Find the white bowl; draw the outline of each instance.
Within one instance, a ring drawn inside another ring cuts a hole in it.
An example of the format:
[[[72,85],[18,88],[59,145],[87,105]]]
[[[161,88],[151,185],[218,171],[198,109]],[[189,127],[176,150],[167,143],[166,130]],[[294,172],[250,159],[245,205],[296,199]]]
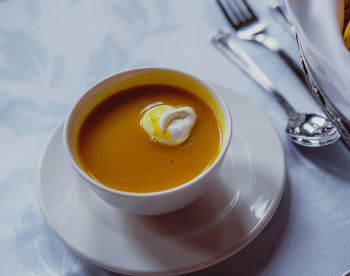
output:
[[[65,121],[63,136],[65,149],[67,156],[78,175],[78,181],[82,181],[87,185],[102,199],[113,206],[130,213],[141,215],[155,215],[162,214],[174,211],[184,207],[200,197],[211,185],[215,185],[217,175],[225,154],[228,148],[231,138],[231,118],[230,113],[222,97],[216,92],[214,88],[207,83],[189,74],[169,69],[161,68],[141,68],[122,72],[111,76],[98,83],[87,91],[78,101],[73,107]],[[73,140],[74,136],[79,130],[82,123],[91,110],[105,99],[112,95],[128,88],[148,84],[162,84],[169,85],[181,88],[193,93],[193,88],[197,87],[196,91],[201,91],[201,99],[210,99],[216,106],[211,108],[217,111],[221,121],[222,137],[222,143],[219,154],[212,164],[195,178],[179,186],[164,191],[145,193],[134,193],[121,191],[109,188],[94,180],[81,169],[73,152]]]

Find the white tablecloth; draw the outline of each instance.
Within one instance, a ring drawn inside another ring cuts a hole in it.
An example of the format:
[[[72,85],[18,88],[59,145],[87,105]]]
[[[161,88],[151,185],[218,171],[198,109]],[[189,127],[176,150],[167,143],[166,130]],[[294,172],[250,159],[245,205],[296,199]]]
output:
[[[228,25],[214,0],[152,0],[106,1],[78,0],[45,1],[41,0],[0,0],[0,218],[0,275],[108,275],[109,273],[78,258],[58,240],[43,219],[36,196],[36,185],[39,161],[45,144],[57,123],[61,121],[77,98],[92,84],[110,74],[121,70],[142,66],[162,66],[186,71],[208,80],[236,89],[257,104],[272,121],[282,139],[286,155],[288,174],[286,189],[279,208],[272,220],[259,237],[236,255],[212,267],[192,274],[200,275],[339,275],[350,268],[350,152],[340,143],[326,149],[301,149],[290,143],[284,134],[286,118],[278,104],[243,74],[208,42],[208,34],[211,30]],[[318,107],[303,86],[279,58],[259,46],[245,42],[245,47],[297,109],[303,111],[318,111]],[[251,1],[255,10],[270,26],[269,31],[277,38],[291,55],[298,59],[298,53],[295,41],[268,13],[266,1]]]

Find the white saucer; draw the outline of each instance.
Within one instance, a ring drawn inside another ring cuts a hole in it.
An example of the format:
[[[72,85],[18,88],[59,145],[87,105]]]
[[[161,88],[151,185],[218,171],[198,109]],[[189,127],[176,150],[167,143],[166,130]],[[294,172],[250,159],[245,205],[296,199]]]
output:
[[[233,136],[230,148],[219,177],[212,187],[203,197],[184,209],[167,215],[147,217],[126,214],[108,205],[86,187],[78,184],[75,173],[65,156],[62,139],[62,123],[54,132],[44,152],[40,166],[38,186],[38,197],[42,211],[47,222],[58,237],[78,255],[96,265],[115,272],[130,274],[164,275],[185,273],[205,268],[221,261],[242,249],[261,232],[273,215],[280,201],[285,186],[285,162],[283,150],[279,137],[270,122],[258,108],[236,92],[223,88],[219,88],[231,109],[233,121]]]

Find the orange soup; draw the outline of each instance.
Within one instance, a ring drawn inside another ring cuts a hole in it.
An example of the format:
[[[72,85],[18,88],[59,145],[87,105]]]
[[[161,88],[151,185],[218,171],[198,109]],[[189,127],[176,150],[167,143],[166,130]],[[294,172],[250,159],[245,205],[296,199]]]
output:
[[[184,90],[175,87],[163,85],[147,85],[129,89],[118,93],[106,99],[91,111],[83,123],[77,138],[77,158],[79,164],[85,172],[98,182],[108,187],[122,191],[141,193],[153,192],[165,190],[181,185],[194,178],[211,165],[218,155],[221,144],[221,132],[219,123],[212,109],[203,101],[196,96]],[[180,145],[170,146],[154,142],[141,126],[140,122],[144,108],[155,102],[159,102],[176,107],[189,106],[195,111],[197,118],[188,139]]]

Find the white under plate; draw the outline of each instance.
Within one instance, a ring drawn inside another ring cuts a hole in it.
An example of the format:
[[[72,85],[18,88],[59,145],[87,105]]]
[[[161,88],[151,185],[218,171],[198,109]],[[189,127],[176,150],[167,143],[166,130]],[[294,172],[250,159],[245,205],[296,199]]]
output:
[[[78,255],[96,265],[115,272],[130,274],[164,275],[185,273],[205,268],[221,261],[242,249],[260,233],[272,217],[280,201],[285,186],[285,162],[283,150],[279,137],[268,119],[257,107],[234,91],[219,87],[230,108],[233,121],[233,135],[230,148],[226,157],[218,179],[207,193],[191,205],[179,211],[170,214],[158,216],[139,216],[127,214],[108,205],[86,187],[78,184],[75,172],[66,158],[62,138],[62,124],[55,130],[44,152],[40,166],[38,186],[38,195],[41,208],[47,222],[58,237]]]

